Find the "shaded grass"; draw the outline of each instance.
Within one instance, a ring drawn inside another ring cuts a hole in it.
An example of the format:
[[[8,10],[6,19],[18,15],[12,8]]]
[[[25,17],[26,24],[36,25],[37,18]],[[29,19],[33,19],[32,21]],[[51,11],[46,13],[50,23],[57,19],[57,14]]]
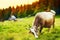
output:
[[[28,29],[31,27],[34,19],[34,17],[28,17],[16,19],[18,20],[16,22],[12,21],[9,21],[7,20],[3,22],[0,22],[0,40],[60,40],[60,16],[56,16],[55,28],[53,29],[52,27],[50,31],[52,32],[48,33],[47,30],[49,29],[45,28],[43,29],[42,33],[39,34],[39,38],[36,39],[34,36],[35,35],[30,34]]]

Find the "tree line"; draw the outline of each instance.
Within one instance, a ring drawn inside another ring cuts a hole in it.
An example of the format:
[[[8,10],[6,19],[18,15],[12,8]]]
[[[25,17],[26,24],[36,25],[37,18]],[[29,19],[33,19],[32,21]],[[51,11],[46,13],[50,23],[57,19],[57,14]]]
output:
[[[5,8],[1,9],[0,10],[0,20],[5,20],[9,18],[11,16],[9,15],[14,15],[18,18],[22,17],[31,16],[35,15],[36,13],[44,10],[44,8],[48,7],[52,7],[53,9],[55,2],[54,4],[55,0],[40,0],[36,2],[34,2],[34,3],[22,6],[23,5],[18,6],[17,4],[16,9],[13,5],[13,7],[10,6],[9,8],[3,9]],[[55,4],[55,6],[56,6],[56,5]]]

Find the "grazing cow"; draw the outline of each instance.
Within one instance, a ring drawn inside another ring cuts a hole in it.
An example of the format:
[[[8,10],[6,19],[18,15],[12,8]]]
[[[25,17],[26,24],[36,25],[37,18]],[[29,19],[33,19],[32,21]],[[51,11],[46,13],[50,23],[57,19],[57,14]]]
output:
[[[30,30],[34,35],[37,39],[38,37],[38,28],[40,25],[40,33],[42,31],[43,27],[50,29],[50,28],[52,24],[54,29],[55,16],[56,15],[52,12],[40,12],[36,14],[34,22],[32,28],[30,28]]]
[[[12,20],[16,21],[16,17],[14,15],[10,15],[12,16],[8,19],[11,20]]]

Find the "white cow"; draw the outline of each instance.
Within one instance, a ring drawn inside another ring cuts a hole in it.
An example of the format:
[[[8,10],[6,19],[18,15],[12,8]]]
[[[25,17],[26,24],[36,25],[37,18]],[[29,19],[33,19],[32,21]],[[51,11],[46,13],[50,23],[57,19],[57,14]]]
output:
[[[11,20],[12,20],[16,21],[16,17],[14,15],[10,15],[12,16],[8,19]]]
[[[33,25],[30,29],[30,31],[34,34],[35,38],[38,38],[38,30],[37,30],[40,25],[40,33],[42,31],[43,27],[49,28],[49,30],[52,24],[54,29],[55,17],[56,12],[52,10],[50,11],[52,12],[40,12],[36,14],[35,19],[33,23]]]

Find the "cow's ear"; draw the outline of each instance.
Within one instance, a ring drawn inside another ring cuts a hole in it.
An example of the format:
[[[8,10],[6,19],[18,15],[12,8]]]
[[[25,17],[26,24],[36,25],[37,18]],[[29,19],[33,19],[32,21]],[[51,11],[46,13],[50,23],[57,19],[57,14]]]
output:
[[[50,11],[54,14],[55,14],[57,13],[53,10]]]

